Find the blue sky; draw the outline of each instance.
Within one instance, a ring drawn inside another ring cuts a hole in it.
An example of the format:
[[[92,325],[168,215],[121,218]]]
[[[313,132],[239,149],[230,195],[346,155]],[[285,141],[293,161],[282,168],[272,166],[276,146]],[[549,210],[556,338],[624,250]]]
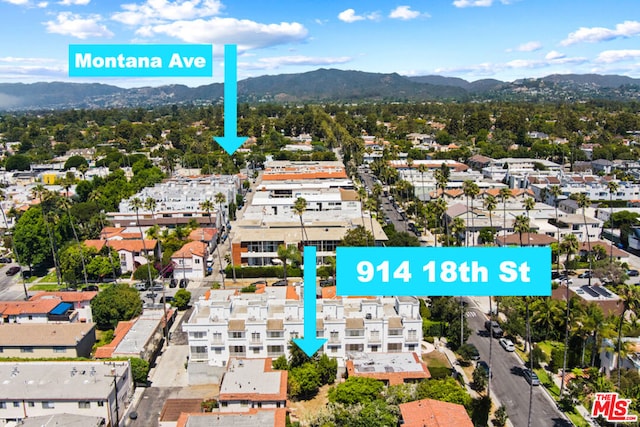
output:
[[[640,0],[416,0],[381,1],[371,0],[234,0],[131,0],[119,1],[97,0],[0,0],[0,82],[71,81],[82,82],[90,80],[66,77],[68,44],[89,43],[209,43],[214,45],[214,74],[211,79],[100,79],[95,81],[129,87],[173,83],[194,86],[223,81],[222,47],[225,43],[238,45],[238,73],[240,79],[268,74],[296,73],[322,68],[332,68],[413,75],[437,74],[473,80],[492,78],[508,81],[525,77],[538,77],[555,73],[587,73],[616,74],[640,77]]]

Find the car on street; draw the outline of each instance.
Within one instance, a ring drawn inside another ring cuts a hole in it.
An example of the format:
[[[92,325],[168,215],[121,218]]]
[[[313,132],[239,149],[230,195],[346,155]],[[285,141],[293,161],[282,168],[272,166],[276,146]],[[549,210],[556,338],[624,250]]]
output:
[[[0,257],[0,263],[7,264],[12,262],[11,258],[5,257]]]
[[[463,359],[468,360],[472,360],[476,361],[480,359],[479,351],[475,345],[470,343],[466,343],[459,348],[457,352],[461,355]]]
[[[288,286],[288,280],[279,280],[275,282],[270,286]]]
[[[83,291],[88,291],[97,292],[99,291],[99,287],[96,285],[89,285],[85,287],[84,286]]]
[[[591,278],[592,276],[592,272],[588,270],[578,275],[578,278]]]
[[[267,286],[267,281],[265,280],[260,280],[253,282],[249,285],[252,286],[258,286],[262,285],[263,286]]]
[[[509,352],[513,352],[515,351],[515,347],[513,342],[510,340],[506,338],[500,338],[499,341],[500,345],[502,346],[504,350]]]
[[[181,280],[180,278],[179,287],[182,288],[186,288],[188,284],[188,279],[184,278],[182,278]]]
[[[490,332],[493,337],[497,338],[501,338],[503,335],[503,331],[498,322],[496,321],[487,320],[486,322],[485,320],[485,329],[489,332]]]
[[[489,368],[488,363],[482,360],[478,360],[476,364],[477,367],[481,369],[485,372],[488,377],[489,374]],[[492,376],[493,378],[493,375]]]
[[[147,282],[139,282],[134,285],[134,287],[139,291],[144,291],[148,289],[148,285]]]
[[[20,267],[18,266],[12,266],[6,271],[6,275],[8,276],[12,276],[16,274],[20,271]]]
[[[638,270],[634,269],[629,269],[626,274],[631,277],[636,277],[640,275],[640,272]]]
[[[176,288],[178,286],[178,282],[177,279],[173,278],[170,279],[169,287],[172,288]]]
[[[562,275],[553,280],[553,282],[559,284],[564,283],[573,284],[573,280],[568,277],[569,276]]]
[[[152,291],[157,292],[161,292],[164,288],[162,284],[157,284],[156,282],[151,288]]]
[[[534,386],[536,386],[540,385],[540,381],[539,378],[536,373],[530,370],[530,369],[526,369],[523,371],[523,375],[526,381],[530,384]]]

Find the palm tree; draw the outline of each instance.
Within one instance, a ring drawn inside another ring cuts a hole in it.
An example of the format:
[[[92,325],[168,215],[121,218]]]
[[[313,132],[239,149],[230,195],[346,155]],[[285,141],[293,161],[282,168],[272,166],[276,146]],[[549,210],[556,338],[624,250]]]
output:
[[[533,371],[533,366],[532,349],[530,325],[530,311],[529,307],[531,299],[531,297],[525,297],[526,317],[526,338],[528,349],[529,368],[532,373]],[[529,398],[528,419],[527,426],[530,427],[532,418],[533,391],[533,381],[529,381]]]
[[[530,211],[534,208],[535,204],[535,200],[530,197],[526,197],[528,198],[525,198],[523,203],[526,213],[526,215],[530,223]],[[528,233],[528,245],[530,244],[530,235]]]
[[[555,222],[557,233],[557,241],[560,245],[560,230],[558,222],[558,206],[559,202],[558,198],[562,193],[561,189],[558,185],[554,185],[550,187],[550,193],[553,197],[554,201],[555,215]],[[560,251],[558,251],[557,270],[560,271]]]
[[[76,243],[78,245],[81,261],[85,287],[88,283],[88,281],[85,258],[83,251],[83,246],[79,240],[74,223],[73,217],[71,215],[70,211],[71,205],[71,201],[66,197],[59,200],[59,202],[61,207],[66,210],[71,226]]]
[[[479,193],[479,189],[478,185],[474,182],[470,180],[465,180],[462,187],[464,195],[465,195],[467,204],[466,208],[466,212],[467,224],[469,223],[469,219],[470,207],[469,202],[471,198],[472,203],[471,206],[471,210],[473,206],[473,201]],[[471,216],[471,226],[470,233],[475,233],[474,226],[474,217],[472,211]],[[465,246],[470,246],[467,237],[467,233],[465,233]]]
[[[625,320],[625,315],[627,311],[635,312],[640,305],[640,293],[635,285],[626,284],[617,289],[617,293],[623,301],[623,309],[619,318],[617,348],[617,386],[619,391],[621,387],[621,370],[622,336],[622,331]]]
[[[591,205],[591,201],[588,196],[584,193],[579,193],[576,201],[578,205],[582,210],[585,232],[587,240],[587,256],[589,264],[589,271],[592,272],[592,251],[586,217],[586,208]],[[591,279],[592,273],[588,277],[588,285],[591,286]]]
[[[523,241],[522,237],[524,233],[528,233],[530,231],[529,218],[524,215],[519,215],[515,217],[514,227],[514,231],[519,234],[520,244],[521,248],[523,245]]]
[[[461,217],[454,217],[451,226],[451,233],[454,240],[456,246],[461,246],[461,237],[460,237],[462,233],[466,233],[465,229],[466,229],[464,221]],[[447,240],[449,237],[447,234]]]
[[[152,220],[153,218],[155,223],[154,213],[157,206],[157,201],[152,197],[147,197],[144,202],[144,205],[145,209],[150,211],[151,212]]]
[[[302,242],[303,246],[307,244],[308,240],[308,236],[306,236],[306,233],[303,220],[303,214],[306,210],[307,206],[307,200],[302,197],[298,197],[294,203],[292,211],[299,216],[301,228],[301,232]]]
[[[425,193],[424,178],[425,173],[428,172],[428,167],[424,164],[420,164],[418,167],[418,172],[420,173],[421,177],[421,192],[423,196],[423,201],[428,200],[428,197],[425,197]]]
[[[485,208],[488,212],[489,213],[490,227],[493,233],[492,213],[496,209],[497,205],[497,202],[494,196],[490,194],[486,195],[483,203]]]
[[[204,210],[209,218],[209,222],[210,226],[212,224],[212,220],[211,213],[215,208],[214,204],[211,200],[207,199],[206,199],[199,204],[200,209]]]
[[[569,295],[569,284],[567,280],[564,284],[566,288],[565,300],[566,300],[565,331],[563,363],[560,392],[560,398],[562,396],[564,389],[568,352],[570,321],[570,317],[571,303]],[[576,236],[573,234],[567,234],[559,246],[558,257],[560,259],[560,253],[566,252],[565,271],[568,269],[568,266],[571,255],[578,251],[578,242]]]
[[[147,256],[147,252],[146,243],[143,232],[141,226],[139,216],[139,210],[144,207],[144,203],[139,197],[135,197],[129,200],[129,206],[135,211],[136,215],[136,221],[139,231],[141,237],[144,254],[145,258],[147,259],[147,263],[146,267],[148,272],[148,276],[149,284],[152,285],[153,281],[151,274],[151,269],[149,263],[151,262]],[[181,268],[185,269],[184,264]]]
[[[604,327],[609,327],[606,325],[603,312],[599,305],[592,301],[581,310],[578,321],[586,331],[588,331],[591,335],[593,340],[592,347],[594,349],[592,355],[592,363],[594,363],[597,350],[599,348],[598,341],[601,331],[603,331]],[[587,340],[585,338],[583,345],[581,361],[581,365],[584,366],[585,349]]]
[[[221,219],[225,225],[224,226],[226,229],[226,215],[223,209],[223,205],[222,204],[226,202],[226,197],[222,192],[218,192],[214,197],[215,202],[218,203],[220,213],[221,213],[222,217]],[[232,270],[232,277],[234,284],[237,281],[235,267],[233,261],[233,257],[231,240],[229,236],[229,243],[231,256],[230,261],[231,266]],[[221,266],[222,269],[222,263]]]
[[[613,194],[618,192],[619,187],[619,183],[612,180],[607,183],[607,188],[609,192],[610,208],[610,215],[609,222],[610,220],[611,239],[613,243]],[[611,243],[610,246],[610,255],[609,264],[612,264],[613,260],[613,244]]]
[[[364,214],[365,203],[366,197],[366,191],[364,187],[360,187],[357,192],[360,200],[361,208],[361,218],[362,226],[365,227]]]
[[[52,257],[56,274],[57,285],[61,287],[61,276],[57,260],[56,253],[56,246],[53,234],[49,225],[45,211],[45,207],[43,202],[48,191],[42,184],[38,184],[31,190],[34,197],[38,198],[41,210],[42,217],[45,225],[50,242],[51,247]]]
[[[445,234],[447,245],[449,241],[448,228],[448,222],[445,217],[446,209],[445,191],[448,185],[449,175],[449,170],[447,166],[443,163],[440,169],[437,169],[434,173],[434,177],[436,181],[436,193],[438,200],[442,200],[444,208],[442,211],[441,221],[445,230]],[[437,246],[437,239],[434,245]],[[440,189],[440,192],[437,190]]]
[[[286,245],[284,244],[279,244],[277,250],[278,258],[282,261],[283,265],[283,278],[286,282],[287,278],[287,261],[290,260],[299,262],[301,258],[300,252],[295,244],[290,244]]]
[[[447,208],[446,202],[443,198],[439,198],[431,203],[432,208],[434,212],[435,219],[434,236],[434,246],[437,246],[437,235],[439,226],[443,222],[443,218]]]
[[[512,197],[512,193],[510,189],[507,187],[502,187],[499,192],[499,196],[501,200],[503,208],[503,239],[506,239],[506,203],[508,199]]]

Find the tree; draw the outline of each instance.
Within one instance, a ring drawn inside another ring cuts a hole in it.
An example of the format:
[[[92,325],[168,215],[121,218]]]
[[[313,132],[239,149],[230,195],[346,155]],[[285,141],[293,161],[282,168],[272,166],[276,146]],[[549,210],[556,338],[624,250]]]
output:
[[[140,222],[139,214],[139,210],[144,207],[144,203],[139,197],[134,197],[129,201],[131,208],[135,210],[136,216],[136,222],[138,227],[142,242],[145,257],[147,261],[147,265],[149,265],[150,261],[147,256],[147,252],[146,243]],[[152,275],[152,271],[151,267],[146,269],[148,273],[148,283],[153,283]]]
[[[56,274],[56,278],[58,286],[62,285],[61,284],[61,277],[56,255],[57,251],[54,232],[52,233],[50,225],[50,219],[45,211],[44,199],[46,195],[48,198],[48,192],[42,184],[38,184],[31,190],[34,196],[38,197],[41,210],[40,210],[47,233],[49,240],[51,251],[53,264],[55,269]],[[52,221],[54,225],[57,221]]]
[[[420,246],[420,241],[416,236],[403,231],[404,232],[393,233],[389,235],[389,239],[386,244],[386,246],[405,247],[416,247]]]
[[[553,198],[554,202],[555,216],[555,222],[557,234],[557,238],[558,244],[560,241],[560,228],[558,222],[558,209],[559,201],[558,199],[562,192],[561,188],[557,185],[550,186],[550,193]],[[560,254],[558,254],[557,266],[557,270],[560,271]]]
[[[148,375],[150,367],[148,362],[140,358],[130,358],[131,369],[133,380],[135,384],[141,384],[146,385],[148,381]]]
[[[487,211],[489,212],[490,227],[493,233],[494,232],[496,231],[493,229],[492,214],[494,210],[495,210],[497,206],[497,202],[494,196],[490,194],[489,194],[485,197],[484,202],[484,206]],[[494,243],[493,239],[490,243]]]
[[[519,215],[515,217],[514,228],[514,232],[518,233],[521,247],[523,246],[523,241],[522,237],[524,233],[529,233],[530,229],[529,220],[528,216],[523,215]]]
[[[226,214],[223,208],[222,204],[226,202],[226,196],[222,192],[218,192],[214,197],[215,202],[218,204],[221,217],[221,220],[224,225],[219,228],[226,228],[227,221]],[[232,274],[233,281],[235,284],[236,280],[236,273],[235,268],[233,264],[233,255],[230,259]],[[218,256],[220,256],[219,249],[218,250]],[[229,239],[229,243],[231,244],[231,239]],[[218,241],[218,246],[220,243]],[[223,285],[224,288],[224,282]]]
[[[450,177],[450,171],[446,164],[442,162],[441,168],[434,172],[434,177],[436,181],[436,192],[438,197],[439,207],[441,210],[441,214],[440,219],[444,224],[445,230],[448,226],[448,223],[444,217],[446,212],[446,201],[444,198],[446,189],[448,185],[449,175]],[[447,246],[449,241],[448,236],[448,229],[445,232]],[[437,238],[435,244],[437,247]],[[439,187],[440,191],[437,191]]]
[[[297,246],[293,244],[289,244],[285,246],[284,244],[280,244],[277,249],[278,259],[282,260],[283,266],[283,279],[287,281],[287,268],[289,260],[296,262],[300,262],[302,258],[299,250]]]
[[[502,187],[499,192],[499,196],[501,200],[503,209],[503,238],[507,239],[506,238],[506,230],[507,232],[506,223],[506,203],[508,199],[512,197],[512,193],[509,187]]]
[[[622,331],[625,321],[625,314],[629,311],[635,313],[640,305],[640,293],[635,285],[625,284],[617,289],[617,293],[623,301],[623,309],[618,320],[619,324],[618,323],[617,356],[617,367],[618,375],[617,382],[618,390],[620,390],[621,384],[621,370],[622,348]]]
[[[77,234],[73,218],[70,211],[71,202],[68,198],[68,191],[67,193],[67,197],[59,199],[59,205],[66,211],[72,230],[75,241],[78,246],[82,246]],[[84,280],[85,285],[87,285],[88,278],[87,275],[87,269],[86,262],[83,249],[79,251],[82,267],[82,273]]]
[[[524,203],[523,203],[527,218],[528,218],[528,222],[530,223],[530,212],[535,206],[535,201],[532,197],[528,197],[524,199]],[[529,233],[528,235],[528,239],[527,237],[528,245],[530,245],[530,239]],[[526,232],[530,233],[530,229]]]
[[[337,372],[337,359],[328,357],[327,355],[323,353],[318,360],[316,364],[316,369],[320,375],[321,383],[324,384],[330,384],[334,383],[336,378]]]
[[[49,248],[50,243],[47,231],[43,217],[41,213],[41,206],[36,206],[28,209],[17,221],[13,232],[13,242],[15,249],[21,256],[22,262],[32,268],[43,264],[50,260],[51,252]]]
[[[306,210],[307,206],[307,200],[302,197],[298,197],[294,203],[292,211],[299,216],[300,224],[301,228],[302,246],[306,245],[308,240],[305,229],[303,219],[303,214]]]
[[[613,194],[618,192],[619,187],[619,183],[615,181],[611,180],[612,181],[607,182],[607,188],[609,192],[610,208],[610,219],[611,217],[610,225],[611,237],[612,241],[610,245],[610,252],[609,259],[610,265],[613,261]]]
[[[315,396],[317,393],[321,384],[321,377],[319,373],[316,369],[313,363],[306,363],[301,366],[290,369],[288,380],[288,386],[290,397],[307,400]]]
[[[416,400],[429,399],[439,400],[451,403],[461,404],[467,408],[469,408],[471,404],[471,398],[464,388],[456,380],[451,377],[440,379],[429,379],[420,381],[417,386],[416,391]]]
[[[68,170],[72,168],[75,168],[79,170],[80,167],[84,165],[84,166],[88,166],[88,164],[87,160],[83,157],[79,155],[73,155],[75,156],[70,156],[67,160],[64,165],[64,170]]]
[[[21,154],[14,154],[16,155],[9,156],[6,160],[5,164],[5,168],[7,171],[11,171],[15,170],[24,171],[30,170],[31,165],[29,157],[25,155]]]
[[[479,187],[474,181],[470,180],[464,180],[462,188],[464,194],[466,198],[466,216],[467,220],[466,223],[469,224],[469,220],[470,208],[471,210],[471,228],[467,230],[471,233],[475,233],[474,224],[473,201],[479,193]],[[467,233],[465,233],[465,246],[469,246],[469,240],[471,240],[467,238]],[[471,209],[469,204],[471,198]]]
[[[368,243],[373,237],[370,232],[360,225],[359,225],[354,228],[348,230],[345,234],[340,243],[340,246],[363,247],[368,246]]]
[[[178,310],[185,310],[189,305],[191,298],[191,293],[185,289],[180,289],[175,293],[174,300],[174,304]]]
[[[582,209],[583,219],[585,232],[586,236],[587,246],[587,256],[589,264],[589,270],[592,271],[592,250],[586,216],[586,208],[590,206],[591,201],[585,193],[579,193],[576,201],[578,205],[578,207]],[[588,285],[591,285],[591,274],[588,277]]]
[[[476,366],[472,374],[473,386],[474,390],[480,392],[484,391],[487,385],[488,375],[487,370],[480,366]]]
[[[148,262],[147,264],[141,265],[134,271],[133,275],[133,279],[141,281],[148,281],[148,283],[153,283],[153,280],[149,280],[149,277],[155,277],[158,275],[158,271],[152,264]]]
[[[142,310],[142,301],[137,290],[125,284],[115,284],[101,291],[91,302],[91,308],[93,313],[93,317],[98,329],[103,330],[114,329],[119,321],[124,320],[129,320],[141,314]]]
[[[371,378],[363,377],[349,377],[346,381],[330,389],[328,395],[329,401],[350,405],[368,402],[378,399],[381,395],[385,385],[380,381]]]

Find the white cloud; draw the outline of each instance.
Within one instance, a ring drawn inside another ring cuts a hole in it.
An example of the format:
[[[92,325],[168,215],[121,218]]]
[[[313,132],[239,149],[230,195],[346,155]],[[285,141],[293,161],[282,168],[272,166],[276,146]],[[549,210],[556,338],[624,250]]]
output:
[[[42,1],[44,2],[40,2],[35,5],[39,8],[46,8],[48,6],[48,2],[46,2]]]
[[[390,12],[389,17],[393,19],[411,20],[417,18],[422,14],[420,12],[411,10],[410,6],[402,5],[404,6],[399,6]]]
[[[233,18],[223,18],[215,17],[207,20],[199,19],[191,21],[185,20],[162,24],[141,27],[136,32],[137,36],[150,37],[156,34],[164,34],[181,40],[188,43],[208,43],[221,44],[230,43],[237,44],[239,49],[243,50],[270,46],[293,42],[300,42],[307,38],[308,31],[304,26],[296,22],[275,24],[264,24],[248,20],[241,20]]]
[[[57,60],[50,58],[46,58],[24,57],[14,57],[8,56],[6,57],[0,57],[0,62],[13,63],[47,63],[54,62]]]
[[[494,2],[494,0],[456,0],[452,2],[454,6],[459,8],[472,7],[486,7],[491,6]],[[500,3],[504,4],[508,4],[511,2],[508,0],[500,0]]]
[[[103,20],[100,15],[89,15],[84,18],[80,15],[69,12],[60,12],[57,16],[55,21],[48,21],[44,23],[47,32],[52,33],[72,36],[77,38],[84,39],[91,37],[112,37],[114,34],[104,25],[99,22]]]
[[[57,3],[59,4],[67,6],[76,5],[87,5],[89,4],[91,0],[62,0]]]
[[[160,23],[168,21],[177,21],[202,18],[218,15],[223,7],[219,0],[177,0],[173,1],[163,0],[147,0],[143,3],[137,4],[124,4],[120,7],[125,11],[113,13],[112,19],[128,25],[147,25],[155,23]]]
[[[338,13],[338,19],[339,19],[344,22],[350,23],[362,20],[366,19],[365,18],[364,16],[360,16],[355,14],[355,10],[351,8]]]
[[[608,63],[612,63],[640,58],[640,50],[634,50],[629,49],[625,50],[609,50],[601,52],[596,59],[597,62]]]
[[[564,58],[566,57],[566,55],[557,51],[553,50],[552,50],[545,55],[545,59],[550,60],[554,60]]]
[[[616,25],[614,29],[602,27],[581,27],[576,31],[569,34],[565,40],[561,41],[561,45],[566,46],[582,42],[589,43],[594,43],[612,40],[618,38],[628,38],[634,36],[640,35],[640,22],[636,21],[624,21],[624,22]]]
[[[338,64],[342,64],[351,61],[352,57],[314,57],[298,55],[286,56],[263,58],[250,63],[241,63],[239,67],[245,70],[275,69],[283,66],[299,65],[312,66],[322,66]]]
[[[510,70],[529,69],[537,69],[571,63],[574,64],[582,64],[587,62],[587,58],[579,57],[568,58],[561,54],[559,56],[542,59],[518,59],[503,63],[484,63],[468,65],[468,66],[448,68],[440,68],[435,70],[436,73],[451,74],[464,74],[489,76],[502,72]]]
[[[536,41],[531,41],[522,44],[515,48],[516,51],[523,52],[530,52],[539,50],[542,48],[542,44],[540,42]]]
[[[4,2],[15,5],[25,5],[29,4],[29,0],[1,0]]]

